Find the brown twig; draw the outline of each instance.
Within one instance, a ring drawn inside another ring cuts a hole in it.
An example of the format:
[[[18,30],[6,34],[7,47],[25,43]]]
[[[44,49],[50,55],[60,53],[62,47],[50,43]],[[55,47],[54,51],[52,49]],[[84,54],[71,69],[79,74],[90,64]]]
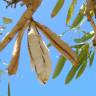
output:
[[[26,22],[27,24],[27,21],[31,19],[31,18],[34,13],[35,11],[36,13],[36,11],[40,5],[42,3],[39,1],[43,1],[41,0],[35,0],[35,2],[33,2],[31,6],[29,6],[27,10],[21,17],[19,21],[16,25],[12,30],[11,32],[6,35],[4,39],[0,42],[0,51],[2,51],[13,38],[18,31],[22,29],[25,24]],[[27,0],[27,1],[28,1],[29,0]],[[38,2],[37,3],[37,1],[38,1]]]
[[[94,21],[90,15],[87,15],[87,19],[88,19],[96,35],[96,26]]]

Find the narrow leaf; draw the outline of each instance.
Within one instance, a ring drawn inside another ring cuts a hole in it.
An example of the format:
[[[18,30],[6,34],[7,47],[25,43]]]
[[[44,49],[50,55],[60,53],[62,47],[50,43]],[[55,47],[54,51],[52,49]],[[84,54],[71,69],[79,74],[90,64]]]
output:
[[[91,53],[89,58],[90,60],[90,66],[92,66],[95,54],[95,51],[93,51],[92,54]]]
[[[53,75],[53,79],[55,79],[61,72],[63,68],[66,61],[66,58],[64,56],[60,56],[60,57],[57,64]]]
[[[77,70],[78,70],[79,66],[73,67],[75,66],[73,66],[67,76],[65,80],[65,84],[66,84],[70,83],[73,78],[74,77]]]
[[[48,43],[47,46],[48,48],[52,46],[51,43]]]
[[[79,44],[71,46],[71,48],[75,48],[79,49],[80,48],[84,45],[86,44],[82,43],[80,44]]]
[[[80,38],[77,38],[73,40],[77,43],[81,43],[86,41],[90,39],[94,36],[94,33],[85,33],[87,34],[83,34],[85,35]]]
[[[89,50],[89,44],[87,44],[83,46],[79,55],[79,64],[82,64],[85,59],[87,58]]]
[[[12,19],[5,17],[3,17],[3,22],[6,24],[8,24],[12,22]]]
[[[74,12],[75,6],[77,4],[77,0],[72,0],[72,2],[68,11],[66,22],[67,25],[70,21]]]
[[[5,72],[3,70],[0,70],[0,75],[1,75]]]
[[[73,66],[69,72],[65,80],[65,84],[67,84],[71,82],[71,81],[74,77],[76,73],[82,64],[84,59],[86,56],[86,51],[87,53],[86,49],[88,46],[89,45],[84,45],[81,49],[81,51],[78,57],[79,57],[79,65],[75,67]]]
[[[52,17],[56,16],[62,7],[63,7],[64,3],[65,0],[58,0],[58,1],[55,6],[52,12],[51,17]]]
[[[75,19],[72,24],[71,28],[75,28],[81,25],[83,21],[84,22],[85,21],[84,18],[85,7],[84,3],[81,7],[81,8]]]
[[[84,59],[84,61],[77,74],[76,78],[79,78],[83,73],[84,72],[87,65],[87,57],[85,61]]]

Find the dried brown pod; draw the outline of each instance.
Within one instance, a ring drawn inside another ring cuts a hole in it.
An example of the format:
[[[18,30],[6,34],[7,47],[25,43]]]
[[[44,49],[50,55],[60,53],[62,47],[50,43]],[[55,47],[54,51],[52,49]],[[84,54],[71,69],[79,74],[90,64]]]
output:
[[[42,25],[39,23],[35,21],[34,21],[36,25],[42,32],[50,41],[55,48],[65,57],[71,61],[74,66],[77,66],[79,62],[78,59],[77,55],[76,54],[69,46],[69,45],[62,40],[60,38],[57,34],[53,32],[47,27],[43,25]]]
[[[18,67],[19,58],[20,54],[20,50],[22,38],[25,30],[27,26],[27,23],[26,25],[22,30],[18,32],[16,41],[14,47],[13,51],[12,58],[8,67],[8,74],[11,75],[16,74]]]
[[[52,68],[51,62],[49,54],[48,49],[45,44],[40,35],[37,31],[35,27],[36,26],[31,26],[31,29],[28,33],[28,47],[30,58],[31,63],[35,70],[38,78],[41,82],[42,83],[44,84],[48,81]]]

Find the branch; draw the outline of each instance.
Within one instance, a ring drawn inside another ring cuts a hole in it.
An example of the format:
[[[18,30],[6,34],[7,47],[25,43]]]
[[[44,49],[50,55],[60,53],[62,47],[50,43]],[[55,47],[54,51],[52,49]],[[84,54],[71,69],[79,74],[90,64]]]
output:
[[[89,20],[90,23],[96,35],[96,26],[94,21],[90,15],[88,15],[90,14],[86,15],[88,20]]]
[[[31,7],[34,9],[35,6],[39,6],[41,4],[42,0],[23,0],[23,3],[28,7],[26,8]],[[34,7],[33,8],[33,6],[34,6]]]
[[[12,30],[11,32],[6,35],[4,39],[0,42],[0,51],[2,51],[13,38],[17,32],[23,28],[25,24],[25,22],[26,24],[28,20],[29,21],[34,13],[35,13],[39,6],[40,6],[41,2],[36,2],[38,1],[42,1],[40,0],[35,0],[35,2],[33,2],[31,6],[28,7],[27,11],[25,11],[25,12],[20,19],[16,25]]]

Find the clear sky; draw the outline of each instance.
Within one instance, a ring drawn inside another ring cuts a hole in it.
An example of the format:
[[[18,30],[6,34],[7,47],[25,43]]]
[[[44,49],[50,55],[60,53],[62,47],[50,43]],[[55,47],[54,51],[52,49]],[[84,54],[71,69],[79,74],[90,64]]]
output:
[[[53,80],[51,75],[49,80],[47,84],[45,85],[41,85],[39,81],[37,80],[35,72],[31,69],[27,46],[27,36],[26,32],[25,32],[22,44],[20,59],[19,66],[18,70],[17,75],[9,77],[5,74],[1,77],[0,78],[0,96],[7,96],[7,88],[8,80],[10,80],[11,84],[11,96],[95,96],[96,94],[96,71],[96,66],[95,59],[93,65],[91,68],[87,67],[86,71],[84,73],[78,80],[74,79],[70,84],[66,85],[65,86],[64,81],[71,67],[71,63],[68,61],[65,66],[60,75],[57,79]],[[69,4],[70,4],[70,0],[66,0],[65,5],[57,16],[53,19],[50,16],[51,13],[54,6],[58,0],[42,0],[42,3],[40,7],[36,13],[33,15],[34,19],[41,23],[46,25],[52,29],[52,30],[58,34],[62,34],[61,33],[66,31],[65,26],[65,21],[68,8]],[[0,36],[0,40],[2,40],[2,39],[7,32],[11,32],[9,31],[14,27],[16,23],[19,19],[22,14],[26,9],[25,7],[16,6],[18,7],[15,9],[10,9],[12,8],[5,9],[5,2],[4,4],[3,0],[0,0],[0,19],[1,17],[5,16],[9,17],[13,19],[13,23],[8,25],[4,25],[1,19],[0,20],[0,25],[3,25],[6,26],[6,30],[4,31],[2,36]],[[4,60],[7,64],[8,64],[11,58],[12,51],[15,39],[1,52],[0,53],[0,59]],[[56,63],[58,59],[58,53],[56,49],[53,48],[55,47],[52,47],[48,50],[50,50],[50,55],[52,59],[52,65],[53,69],[52,74],[56,65]],[[74,32],[68,31],[64,36],[62,39],[67,42],[71,44],[70,45],[72,44],[72,39],[74,35],[80,36],[79,32]],[[76,16],[77,12],[80,7],[83,0],[78,0],[78,3],[77,8],[73,17]],[[85,25],[81,27],[83,28],[87,31],[92,30],[90,29],[92,28],[86,26],[86,24],[83,24]],[[2,68],[6,68],[5,65],[0,64],[1,69]],[[42,36],[46,43],[48,43],[47,39],[43,36]],[[88,26],[91,26],[89,25],[87,23]]]

